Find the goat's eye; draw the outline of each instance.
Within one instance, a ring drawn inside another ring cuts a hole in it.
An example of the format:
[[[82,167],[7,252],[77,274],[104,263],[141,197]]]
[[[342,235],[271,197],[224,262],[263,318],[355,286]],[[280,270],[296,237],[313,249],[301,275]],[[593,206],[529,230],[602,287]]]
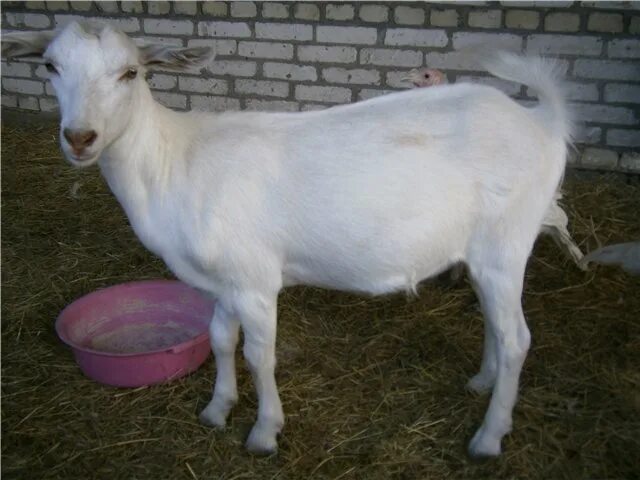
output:
[[[57,74],[58,73],[57,70],[53,64],[49,62],[47,62],[46,64],[45,62],[45,67],[48,72],[53,74]]]
[[[132,80],[136,78],[138,72],[136,68],[131,67],[126,70],[124,74],[120,77],[120,80]]]

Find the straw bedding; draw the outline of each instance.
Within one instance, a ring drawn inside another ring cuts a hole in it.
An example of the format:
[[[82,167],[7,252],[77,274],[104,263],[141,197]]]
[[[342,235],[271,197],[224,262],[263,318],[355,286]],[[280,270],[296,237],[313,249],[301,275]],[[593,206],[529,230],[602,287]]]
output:
[[[241,446],[254,419],[256,402],[250,378],[238,353],[240,399],[223,433],[198,425],[197,414],[209,401],[214,371],[212,359],[192,375],[169,384],[137,389],[115,389],[94,383],[81,375],[68,349],[56,338],[53,326],[57,313],[73,299],[98,288],[130,280],[171,277],[163,264],[142,248],[96,168],[76,171],[62,160],[54,124],[2,123],[2,471],[4,479],[95,479],[310,478],[415,479],[420,478],[627,479],[640,477],[640,279],[613,267],[597,267],[583,273],[565,259],[549,238],[539,239],[527,271],[524,305],[534,341],[522,374],[520,398],[514,413],[514,432],[503,440],[503,457],[476,465],[465,456],[466,445],[483,416],[488,400],[465,391],[464,383],[479,367],[482,345],[482,321],[469,284],[451,288],[432,281],[421,285],[418,298],[399,295],[370,298],[311,288],[289,288],[280,296],[277,377],[287,420],[277,456],[261,458],[248,455]],[[568,177],[564,202],[571,221],[572,234],[585,252],[604,244],[640,239],[640,183],[637,177],[593,174]]]

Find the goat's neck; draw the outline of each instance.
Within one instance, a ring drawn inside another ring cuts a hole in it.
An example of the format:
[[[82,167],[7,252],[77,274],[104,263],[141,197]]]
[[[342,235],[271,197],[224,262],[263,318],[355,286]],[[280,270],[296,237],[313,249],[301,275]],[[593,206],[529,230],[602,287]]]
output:
[[[105,150],[99,162],[102,173],[132,222],[143,217],[147,214],[152,203],[162,196],[174,165],[184,154],[181,141],[173,141],[181,130],[179,121],[176,117],[183,115],[165,108],[153,99],[148,88],[141,88],[132,110],[132,116],[124,133]]]

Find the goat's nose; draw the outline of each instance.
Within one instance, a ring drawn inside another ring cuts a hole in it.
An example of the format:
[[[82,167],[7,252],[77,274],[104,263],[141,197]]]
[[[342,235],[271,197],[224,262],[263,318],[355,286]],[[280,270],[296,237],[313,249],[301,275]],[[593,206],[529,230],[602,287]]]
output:
[[[93,130],[78,130],[64,129],[63,133],[64,137],[73,149],[75,151],[80,152],[84,149],[92,145],[97,137],[97,133]]]

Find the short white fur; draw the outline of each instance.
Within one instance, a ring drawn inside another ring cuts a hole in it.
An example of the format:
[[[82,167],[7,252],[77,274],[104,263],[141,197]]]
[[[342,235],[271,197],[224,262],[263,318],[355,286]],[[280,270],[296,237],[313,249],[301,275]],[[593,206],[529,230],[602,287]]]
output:
[[[155,102],[143,77],[145,68],[159,63],[180,69],[207,59],[207,52],[173,48],[140,51],[127,36],[108,27],[94,34],[73,23],[56,36],[37,32],[4,35],[7,54],[44,54],[59,70],[51,79],[61,107],[61,128],[93,129],[97,134],[89,160],[76,160],[61,136],[62,149],[74,165],[97,163],[143,244],[164,260],[179,279],[216,296],[219,301],[209,330],[218,370],[212,400],[199,416],[204,423],[222,428],[237,396],[234,356],[240,327],[244,333],[244,354],[253,376],[259,402],[257,420],[246,442],[251,452],[275,452],[284,417],[275,379],[276,302],[279,290],[289,285],[303,284],[375,294],[415,289],[417,283],[459,262],[465,263],[481,304],[485,323],[484,351],[480,371],[467,384],[475,391],[493,390],[485,420],[472,438],[468,451],[475,456],[499,455],[502,437],[510,431],[520,372],[531,341],[521,304],[524,273],[529,254],[562,179],[571,127],[558,75],[550,62],[503,53],[486,62],[488,70],[497,76],[528,85],[537,91],[541,100],[536,108],[524,108],[493,87],[465,83],[403,92],[318,112],[296,113],[177,113]],[[135,80],[119,81],[121,71],[133,65],[141,72]]]

